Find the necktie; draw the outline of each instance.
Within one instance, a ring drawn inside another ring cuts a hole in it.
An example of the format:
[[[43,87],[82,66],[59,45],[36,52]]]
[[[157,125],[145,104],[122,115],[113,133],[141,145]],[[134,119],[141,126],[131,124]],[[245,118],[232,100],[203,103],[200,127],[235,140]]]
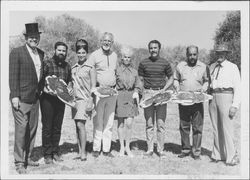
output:
[[[32,49],[32,53],[36,55],[37,54],[38,54],[36,47],[35,49]]]
[[[218,62],[213,70],[211,74],[213,75],[216,68],[218,67],[217,73],[215,79],[217,80],[220,69],[222,67],[221,62]]]

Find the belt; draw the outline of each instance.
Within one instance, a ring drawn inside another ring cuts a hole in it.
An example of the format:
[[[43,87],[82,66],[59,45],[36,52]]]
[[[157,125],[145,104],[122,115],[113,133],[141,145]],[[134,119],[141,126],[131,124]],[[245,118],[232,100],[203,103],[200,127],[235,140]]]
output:
[[[233,94],[234,92],[233,88],[229,87],[231,88],[219,88],[211,89],[211,92],[214,93],[226,93]]]
[[[143,88],[146,90],[160,90],[164,88],[164,87],[160,88]]]

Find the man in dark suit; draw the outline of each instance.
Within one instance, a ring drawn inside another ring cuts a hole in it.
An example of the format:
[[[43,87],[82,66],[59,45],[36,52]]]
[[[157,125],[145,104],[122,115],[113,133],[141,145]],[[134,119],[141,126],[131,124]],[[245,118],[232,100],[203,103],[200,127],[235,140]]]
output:
[[[26,28],[26,33],[24,34],[26,42],[24,46],[19,47],[12,50],[9,57],[9,76],[10,98],[15,124],[15,133],[14,152],[14,156],[16,169],[19,174],[23,174],[26,173],[26,168],[28,165],[33,166],[38,166],[39,164],[31,160],[30,156],[34,145],[38,122],[39,108],[39,101],[38,99],[41,92],[40,84],[40,80],[42,75],[42,65],[44,56],[44,52],[37,48],[40,40],[40,33],[42,33],[38,31],[38,23],[31,23],[29,24],[25,24]]]

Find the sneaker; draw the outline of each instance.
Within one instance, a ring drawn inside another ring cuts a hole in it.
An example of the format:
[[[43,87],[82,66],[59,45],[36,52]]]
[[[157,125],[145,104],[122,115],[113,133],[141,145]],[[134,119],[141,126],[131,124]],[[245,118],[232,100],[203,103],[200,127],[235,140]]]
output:
[[[92,156],[93,154],[93,157],[97,158],[99,156],[99,152],[97,151],[93,151]]]
[[[51,157],[48,157],[44,158],[45,165],[46,164],[53,164],[53,159]]]
[[[110,158],[114,158],[114,155],[109,152],[103,152],[103,156],[110,157]]]
[[[183,152],[177,156],[179,157],[177,158],[182,158],[186,157],[190,155],[190,153],[183,153]]]
[[[57,154],[53,154],[53,159],[57,162],[62,162],[63,160],[62,156]]]
[[[24,166],[24,164],[16,164],[16,170],[18,174],[26,174],[27,172]]]

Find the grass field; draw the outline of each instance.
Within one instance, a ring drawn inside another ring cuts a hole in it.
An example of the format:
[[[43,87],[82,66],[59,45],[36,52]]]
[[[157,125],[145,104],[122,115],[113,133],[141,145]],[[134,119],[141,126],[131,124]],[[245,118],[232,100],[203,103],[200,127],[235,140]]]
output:
[[[134,119],[133,127],[132,144],[131,142],[132,152],[136,155],[134,158],[124,157],[118,157],[119,147],[117,132],[117,121],[115,121],[113,129],[112,152],[116,157],[112,159],[107,158],[101,155],[96,159],[93,158],[91,154],[92,147],[93,131],[92,121],[88,121],[86,125],[87,129],[87,151],[88,153],[86,162],[82,162],[74,159],[77,155],[78,147],[75,132],[75,126],[74,122],[70,117],[70,109],[66,108],[65,116],[64,118],[60,146],[64,161],[60,163],[56,163],[52,165],[45,165],[43,160],[41,142],[41,121],[39,118],[39,123],[34,151],[34,159],[40,162],[40,167],[28,167],[28,174],[70,174],[87,175],[85,174],[96,175],[101,174],[112,175],[116,174],[123,175],[184,175],[188,178],[201,177],[208,175],[215,177],[219,175],[239,175],[240,171],[240,164],[233,167],[226,166],[222,161],[216,164],[210,162],[211,149],[213,141],[211,121],[208,113],[207,104],[205,104],[205,116],[203,132],[201,160],[194,160],[190,157],[181,159],[176,156],[181,152],[179,126],[179,118],[177,104],[168,104],[166,124],[167,129],[165,139],[165,151],[167,155],[164,159],[159,158],[155,153],[152,158],[146,158],[142,155],[146,150],[145,120],[141,108],[140,115]],[[10,110],[9,133],[9,145],[10,149],[9,158],[10,162],[9,167],[10,174],[16,174],[14,164],[13,154],[14,134],[14,124],[13,117]],[[235,142],[238,152],[240,152],[240,114],[238,114],[235,120]]]

